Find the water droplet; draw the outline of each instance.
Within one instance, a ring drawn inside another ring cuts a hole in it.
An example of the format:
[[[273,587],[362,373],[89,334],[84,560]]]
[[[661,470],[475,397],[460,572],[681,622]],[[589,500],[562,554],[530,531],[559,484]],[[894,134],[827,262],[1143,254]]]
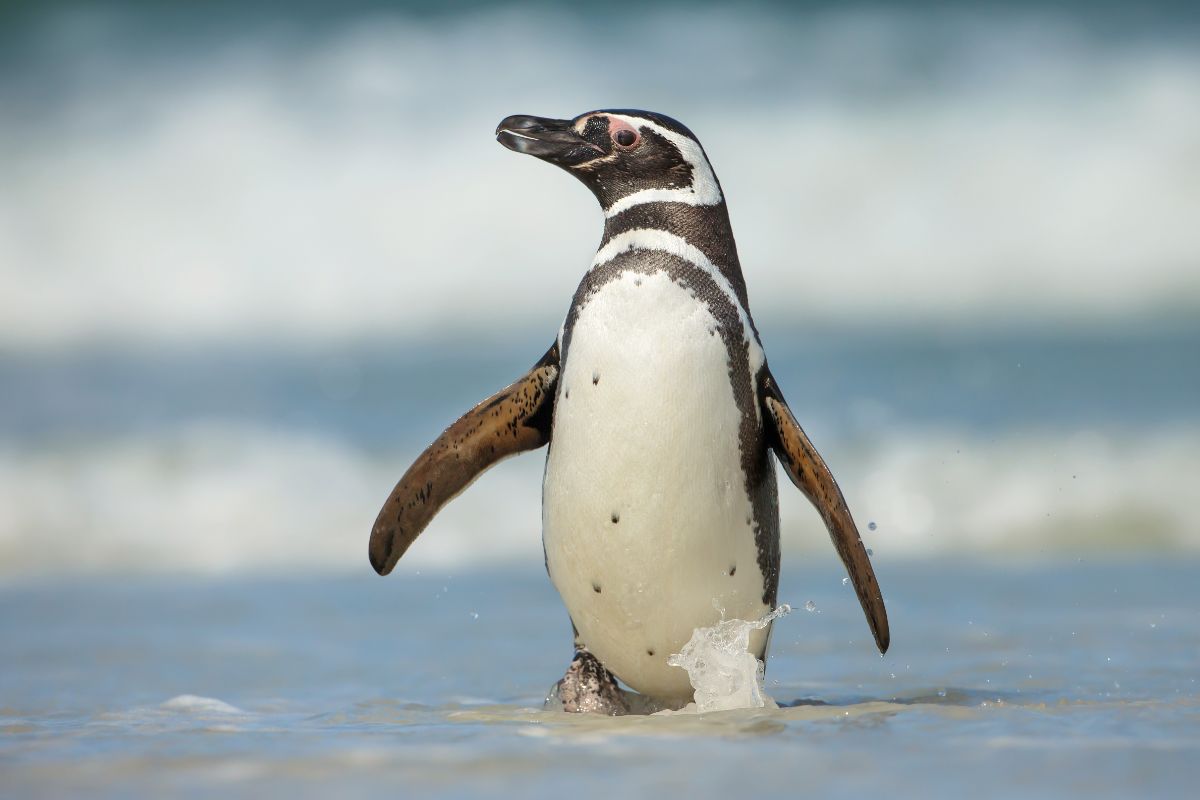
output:
[[[477,620],[479,617],[479,613],[477,612],[471,612],[471,615],[473,619]]]
[[[868,556],[873,556],[873,550],[870,548],[866,548],[866,552]]]
[[[816,605],[813,600],[809,600],[805,603],[804,607],[807,612],[812,612],[816,610]]]
[[[877,525],[875,521],[871,520],[868,524],[868,526],[867,526],[869,530],[874,531],[877,529]]]
[[[938,696],[943,698],[947,696],[947,693],[945,689],[941,689],[936,692]]]
[[[842,580],[842,585],[844,586],[848,584],[849,582],[849,577],[843,577]]]

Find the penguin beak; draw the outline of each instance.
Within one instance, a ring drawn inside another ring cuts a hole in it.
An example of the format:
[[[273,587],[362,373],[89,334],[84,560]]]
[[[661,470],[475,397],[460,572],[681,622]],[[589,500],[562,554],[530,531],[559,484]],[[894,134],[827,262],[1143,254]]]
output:
[[[496,129],[496,139],[508,149],[533,156],[565,168],[570,168],[605,155],[604,151],[597,145],[583,138],[576,130],[572,120],[559,120],[519,115],[514,115],[503,119]]]

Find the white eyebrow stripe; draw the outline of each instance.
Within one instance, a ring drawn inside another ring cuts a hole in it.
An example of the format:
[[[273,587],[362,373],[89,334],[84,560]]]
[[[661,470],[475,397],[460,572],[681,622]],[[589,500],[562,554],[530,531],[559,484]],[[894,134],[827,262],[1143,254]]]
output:
[[[749,357],[752,379],[765,362],[765,354],[756,336],[747,311],[743,306],[729,281],[713,263],[696,247],[677,235],[662,230],[642,228],[624,232],[614,237],[597,252],[592,265],[592,269],[602,266],[622,253],[633,250],[648,250],[664,252],[687,261],[708,274],[717,286],[737,310],[749,351]]]
[[[647,189],[622,197],[605,210],[606,217],[610,218],[633,206],[654,202],[675,202],[698,206],[717,205],[724,200],[714,173],[699,144],[691,139],[643,118],[610,113],[610,117],[621,120],[636,128],[646,128],[665,138],[677,147],[681,155],[692,166],[692,186],[674,189]]]

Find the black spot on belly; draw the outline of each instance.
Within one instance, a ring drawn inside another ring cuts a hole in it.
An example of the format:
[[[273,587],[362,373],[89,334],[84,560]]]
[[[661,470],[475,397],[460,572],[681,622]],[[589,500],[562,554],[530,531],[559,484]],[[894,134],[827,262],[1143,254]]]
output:
[[[727,574],[731,577],[735,575],[737,569],[736,565],[732,565],[729,569]]]
[[[569,399],[570,394],[569,389],[565,389],[567,390],[564,390],[564,399]]]
[[[655,650],[653,649],[647,649],[647,652],[646,650],[648,656],[654,656],[655,654]]]
[[[737,299],[732,301],[708,272],[675,254],[654,250],[628,250],[588,272],[576,292],[561,333],[561,363],[569,363],[574,327],[581,311],[604,286],[630,272],[646,275],[664,274],[695,297],[718,322],[709,333],[725,343],[733,398],[741,416],[738,437],[744,488],[752,506],[747,526],[753,533],[757,551],[757,566],[763,577],[763,602],[773,607],[776,602],[780,557],[777,494],[774,467],[766,434],[760,418],[756,388],[761,386],[768,369],[763,363],[757,375],[751,373],[751,342],[758,346],[758,335],[751,320],[749,331],[744,330],[739,308],[748,309],[745,290],[723,203],[708,210],[690,206],[686,213],[700,216],[709,235],[687,236],[709,259],[731,284]],[[639,204],[608,221],[602,246],[623,232],[636,229],[669,229],[667,217],[680,213],[676,204]],[[593,384],[598,384],[599,372],[593,372]]]
[[[595,593],[599,594],[602,590],[600,585],[597,583],[593,582],[592,587]]]
[[[620,515],[618,511],[614,511],[611,515],[611,523],[615,524],[619,523],[620,519]]]

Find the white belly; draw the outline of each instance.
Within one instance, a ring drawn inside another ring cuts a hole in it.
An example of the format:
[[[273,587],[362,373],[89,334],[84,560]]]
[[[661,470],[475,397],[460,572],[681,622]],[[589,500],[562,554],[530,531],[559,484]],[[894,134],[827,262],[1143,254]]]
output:
[[[690,697],[692,690],[685,670],[666,664],[667,656],[680,651],[695,629],[727,618],[758,619],[767,611],[738,443],[740,416],[727,375],[729,358],[714,319],[703,304],[665,275],[624,274],[599,290],[578,314],[560,380],[544,483],[543,532],[548,570],[587,648],[631,688],[660,699]],[[763,629],[751,639],[751,652],[762,652],[768,631]]]

